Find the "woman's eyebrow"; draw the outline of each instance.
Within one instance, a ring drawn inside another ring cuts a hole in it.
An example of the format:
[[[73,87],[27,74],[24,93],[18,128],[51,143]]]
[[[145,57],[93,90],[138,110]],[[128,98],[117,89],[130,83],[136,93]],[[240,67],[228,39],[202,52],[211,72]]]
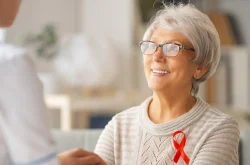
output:
[[[159,44],[171,43],[175,43],[184,44],[184,43],[177,39],[173,39],[169,40],[165,40],[164,42],[158,43]],[[156,42],[157,40],[157,38],[151,38],[150,41]]]

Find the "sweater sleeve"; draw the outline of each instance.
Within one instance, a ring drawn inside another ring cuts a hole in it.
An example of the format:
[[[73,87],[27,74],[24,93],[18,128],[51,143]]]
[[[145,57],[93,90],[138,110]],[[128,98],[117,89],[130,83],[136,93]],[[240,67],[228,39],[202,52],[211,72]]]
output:
[[[239,163],[238,155],[239,135],[240,134],[238,124],[232,119],[227,118],[226,120],[216,127],[215,128],[202,146],[192,164],[192,162],[189,164],[196,165],[212,165],[210,164],[217,165],[238,165]]]
[[[47,109],[44,102],[42,85],[37,76],[32,62],[28,56],[23,54],[0,62],[0,75],[1,79],[0,84],[0,125],[5,141],[10,156],[13,164],[38,164],[53,165],[57,164],[56,144],[51,135],[48,125],[46,111]]]
[[[114,119],[112,119],[106,126],[99,138],[94,152],[100,156],[108,165],[115,165],[114,148],[114,140],[115,142],[114,135]]]

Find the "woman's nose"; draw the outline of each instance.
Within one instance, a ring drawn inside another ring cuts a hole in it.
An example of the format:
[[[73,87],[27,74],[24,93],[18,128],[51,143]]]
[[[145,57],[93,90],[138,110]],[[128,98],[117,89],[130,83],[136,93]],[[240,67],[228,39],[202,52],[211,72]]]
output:
[[[166,61],[166,57],[163,52],[161,47],[158,47],[156,51],[153,55],[153,60],[156,62],[165,62]]]

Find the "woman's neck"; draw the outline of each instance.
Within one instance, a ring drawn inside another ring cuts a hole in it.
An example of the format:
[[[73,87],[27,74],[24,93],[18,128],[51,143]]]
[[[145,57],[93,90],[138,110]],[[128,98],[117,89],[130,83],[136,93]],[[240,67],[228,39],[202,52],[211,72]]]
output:
[[[187,92],[180,92],[182,93],[174,92],[177,94],[172,94],[172,95],[164,93],[158,92],[154,92],[153,97],[153,99],[149,105],[148,112],[149,117],[154,124],[159,124],[167,122],[173,120],[186,113],[195,105],[196,101],[196,99]]]

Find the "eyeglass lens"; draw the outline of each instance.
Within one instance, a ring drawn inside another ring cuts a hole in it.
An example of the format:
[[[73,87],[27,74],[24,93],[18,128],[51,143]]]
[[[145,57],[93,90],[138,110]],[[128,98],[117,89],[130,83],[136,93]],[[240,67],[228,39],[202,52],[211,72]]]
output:
[[[158,45],[152,42],[148,42],[146,41],[141,43],[141,49],[142,53],[144,53],[146,55],[150,55],[156,52],[156,51],[158,47]],[[180,50],[179,46],[171,43],[167,44],[165,44],[162,46],[162,50],[165,55],[168,56],[176,56],[179,52],[179,48]]]

